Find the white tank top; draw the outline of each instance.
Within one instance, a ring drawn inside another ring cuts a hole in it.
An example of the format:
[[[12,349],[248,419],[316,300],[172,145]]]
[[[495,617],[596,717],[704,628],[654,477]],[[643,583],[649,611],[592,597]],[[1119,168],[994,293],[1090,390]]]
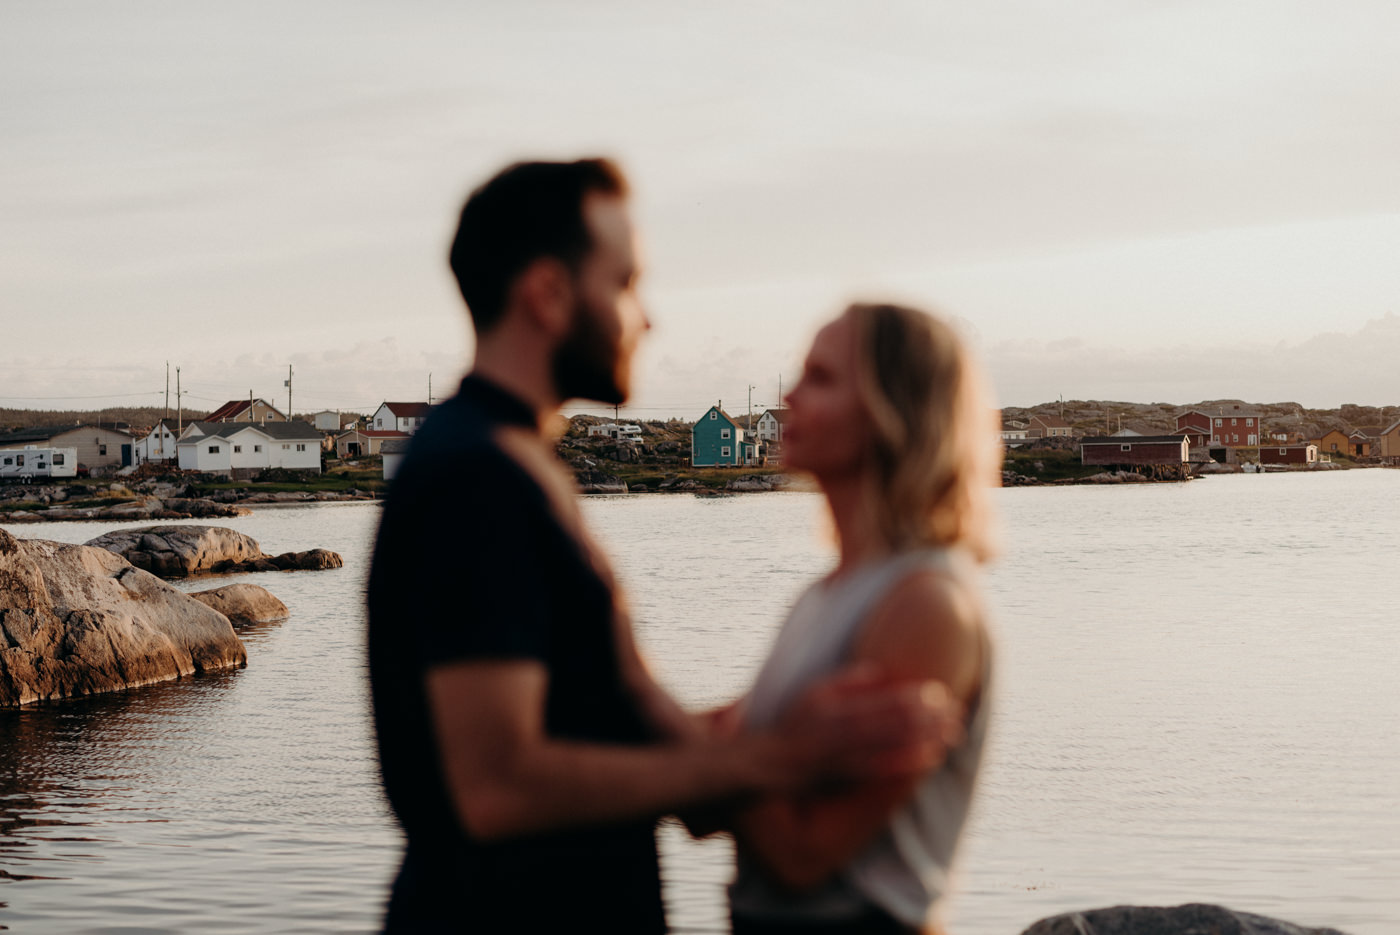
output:
[[[729,889],[734,912],[755,918],[779,920],[832,919],[855,916],[872,904],[913,928],[931,921],[937,902],[948,892],[950,864],[970,803],[987,731],[992,652],[984,634],[979,698],[968,714],[966,741],[948,755],[943,765],[923,779],[910,800],[895,811],[886,829],[827,885],[795,896],[771,885],[741,852],[735,881]],[[865,618],[890,590],[914,571],[933,568],[971,584],[976,572],[972,560],[954,549],[905,552],[863,566],[837,581],[816,583],[803,594],[790,613],[746,701],[745,724],[754,730],[771,726],[809,684],[845,664]]]

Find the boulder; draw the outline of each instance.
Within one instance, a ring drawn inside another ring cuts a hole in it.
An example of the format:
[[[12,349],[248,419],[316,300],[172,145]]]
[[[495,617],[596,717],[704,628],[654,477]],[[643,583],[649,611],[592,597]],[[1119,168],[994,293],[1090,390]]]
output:
[[[163,500],[164,509],[196,518],[246,516],[251,513],[249,509],[228,504],[220,503],[204,498],[179,498],[171,497]]]
[[[89,541],[87,545],[109,550],[123,557],[133,565],[165,578],[182,577],[213,571],[221,563],[237,564],[262,558],[263,554],[257,542],[250,537],[229,528],[191,525],[163,525],[114,531]]]
[[[105,549],[36,540],[21,540],[0,529],[0,707],[13,707],[35,702],[129,688],[247,664],[245,650],[226,617]]]
[[[189,596],[224,615],[236,627],[282,621],[290,616],[288,609],[279,599],[262,587],[246,583],[237,583],[193,593]]]
[[[1209,904],[1188,904],[1174,907],[1123,906],[1069,913],[1040,920],[1024,931],[1021,935],[1346,935],[1330,927],[1312,928]]]

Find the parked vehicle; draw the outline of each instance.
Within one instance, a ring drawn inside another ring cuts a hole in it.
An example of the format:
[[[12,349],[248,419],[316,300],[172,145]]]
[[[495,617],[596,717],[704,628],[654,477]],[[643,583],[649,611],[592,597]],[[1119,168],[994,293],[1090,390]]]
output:
[[[36,478],[76,477],[78,467],[76,447],[63,448],[26,446],[22,449],[0,449],[0,480],[28,480]]]

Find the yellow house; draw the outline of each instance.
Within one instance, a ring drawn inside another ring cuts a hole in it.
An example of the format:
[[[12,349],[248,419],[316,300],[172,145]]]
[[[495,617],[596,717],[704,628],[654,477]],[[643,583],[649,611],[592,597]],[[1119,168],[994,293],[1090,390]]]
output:
[[[1329,455],[1338,454],[1349,454],[1348,435],[1342,431],[1334,428],[1322,436],[1317,442],[1319,452]]]

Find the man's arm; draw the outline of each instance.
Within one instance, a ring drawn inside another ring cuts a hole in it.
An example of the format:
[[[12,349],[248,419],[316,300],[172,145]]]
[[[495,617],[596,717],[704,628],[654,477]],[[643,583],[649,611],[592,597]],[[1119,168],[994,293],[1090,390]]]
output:
[[[659,745],[633,747],[558,740],[545,733],[544,716],[548,672],[535,661],[475,661],[435,666],[427,674],[427,695],[449,792],[461,822],[476,838],[488,840],[663,814],[699,802],[759,792],[792,791],[822,779],[867,775],[887,763],[889,755],[905,756],[929,730],[929,709],[916,690],[872,692],[850,704],[839,698],[815,705],[801,720],[778,731],[721,737],[700,732]]]

